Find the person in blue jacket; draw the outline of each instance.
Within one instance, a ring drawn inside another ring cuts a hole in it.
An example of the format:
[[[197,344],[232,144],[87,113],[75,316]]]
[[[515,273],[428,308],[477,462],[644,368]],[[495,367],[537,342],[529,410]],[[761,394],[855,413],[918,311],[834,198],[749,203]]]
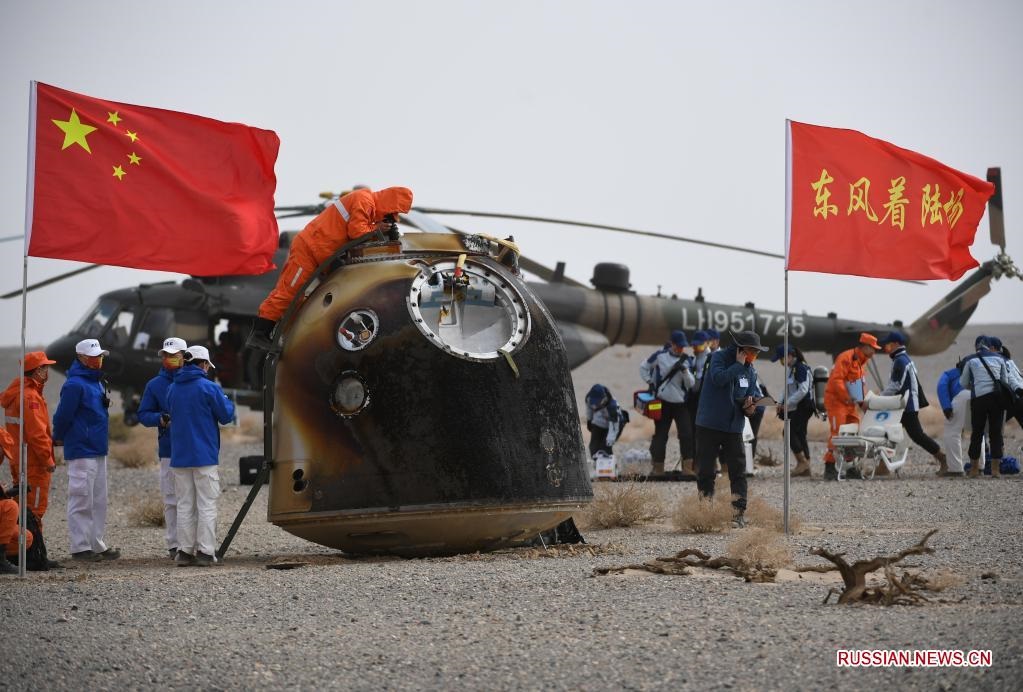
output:
[[[215,563],[217,499],[220,493],[218,468],[220,445],[219,424],[224,425],[233,421],[235,410],[233,403],[216,383],[207,378],[207,372],[214,367],[206,347],[192,346],[186,350],[186,362],[168,389],[167,397],[171,422],[171,467],[174,473],[177,502],[177,533],[178,551],[174,561],[180,566],[192,565],[207,566]]]
[[[736,514],[736,524],[740,527],[744,525],[743,515],[747,505],[747,483],[745,473],[745,457],[742,440],[745,418],[752,417],[756,411],[757,375],[753,363],[760,353],[768,349],[761,344],[759,335],[750,330],[731,334],[735,345],[714,352],[702,386],[696,421],[696,453],[698,490],[703,497],[713,496],[715,483],[715,460],[718,456],[728,471],[731,493],[736,498],[733,502]]]
[[[618,439],[628,418],[627,412],[623,411],[607,387],[601,384],[594,384],[585,397],[587,420],[587,428],[591,435],[589,443],[589,452],[592,459],[600,450],[610,456],[614,442]]]
[[[178,545],[177,538],[177,506],[173,473],[170,468],[171,455],[170,416],[167,400],[167,391],[173,381],[174,376],[184,364],[184,356],[187,346],[185,340],[175,337],[165,339],[159,354],[162,364],[161,371],[146,384],[139,406],[138,419],[143,426],[157,428],[159,471],[159,483],[164,505],[165,531],[165,542],[169,555],[172,559],[176,557]]]
[[[961,386],[960,380],[963,364],[961,359],[954,367],[946,371],[940,376],[937,386],[938,397],[945,419],[943,434],[943,440],[947,462],[938,472],[938,476],[957,477],[964,477],[964,464],[962,442],[962,435],[970,408],[971,392]]]
[[[931,454],[939,465],[939,474],[942,469],[947,470],[947,459],[939,444],[924,432],[919,421],[919,410],[929,404],[921,398],[921,389],[916,368],[907,352],[905,335],[898,331],[891,331],[878,343],[893,361],[889,381],[881,392],[882,395],[906,395],[906,406],[902,414],[901,424],[911,440]]]
[[[103,381],[102,365],[104,356],[108,354],[96,339],[86,339],[76,343],[76,360],[72,362],[61,390],[59,403],[54,415],[53,426],[54,446],[63,446],[68,470],[67,520],[71,555],[73,559],[89,561],[112,560],[120,557],[120,551],[106,544],[104,539],[107,507],[108,411],[109,401]]]
[[[774,355],[771,359],[772,363],[784,359],[786,383],[782,399],[777,405],[776,412],[779,418],[783,418],[787,415],[790,427],[789,441],[791,450],[798,464],[789,472],[792,477],[811,477],[810,454],[807,435],[808,423],[815,411],[812,372],[802,352],[794,345],[790,344],[787,354],[783,344],[779,344]]]

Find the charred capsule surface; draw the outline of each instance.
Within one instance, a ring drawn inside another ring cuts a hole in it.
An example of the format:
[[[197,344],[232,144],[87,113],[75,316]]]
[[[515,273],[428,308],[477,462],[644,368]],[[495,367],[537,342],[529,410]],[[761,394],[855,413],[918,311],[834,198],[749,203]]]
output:
[[[407,236],[391,252],[365,253],[333,273],[309,296],[289,330],[276,375],[273,464],[269,519],[289,532],[315,542],[354,553],[444,554],[497,548],[555,526],[592,498],[565,349],[551,316],[520,279],[488,254],[467,252],[458,237],[425,235]]]

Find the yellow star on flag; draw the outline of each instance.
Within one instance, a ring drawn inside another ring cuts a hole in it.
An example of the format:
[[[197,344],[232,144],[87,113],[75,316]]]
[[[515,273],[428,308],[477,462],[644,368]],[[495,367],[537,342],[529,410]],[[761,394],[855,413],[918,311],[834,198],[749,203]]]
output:
[[[118,178],[118,180],[122,180],[126,173],[121,166],[113,166],[113,176]]]
[[[91,133],[98,128],[82,123],[76,111],[72,109],[69,119],[66,121],[52,120],[53,123],[65,133],[62,150],[66,149],[73,144],[78,144],[89,153],[92,154],[86,138]]]
[[[115,127],[123,119],[119,117],[118,112],[108,112],[108,117],[107,122],[112,123]]]
[[[141,157],[137,156],[134,151],[128,155],[128,157],[131,165],[140,165]]]
[[[130,138],[133,143],[138,140],[138,136],[136,132],[128,131],[127,130],[126,135],[126,136]]]

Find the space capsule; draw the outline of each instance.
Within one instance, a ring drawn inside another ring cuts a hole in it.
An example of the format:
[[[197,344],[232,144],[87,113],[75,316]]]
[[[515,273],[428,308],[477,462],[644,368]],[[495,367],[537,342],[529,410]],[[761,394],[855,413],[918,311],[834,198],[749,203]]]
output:
[[[267,413],[271,427],[269,520],[294,535],[354,554],[440,555],[496,549],[529,539],[569,518],[592,499],[573,387],[564,345],[552,316],[520,278],[515,267],[516,249],[507,242],[486,237],[423,233],[355,246],[309,293],[289,324],[273,374],[273,399]]]

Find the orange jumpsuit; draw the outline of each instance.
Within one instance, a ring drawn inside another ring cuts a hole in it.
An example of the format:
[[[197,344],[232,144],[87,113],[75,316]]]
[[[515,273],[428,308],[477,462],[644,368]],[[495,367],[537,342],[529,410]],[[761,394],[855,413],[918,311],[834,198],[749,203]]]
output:
[[[43,395],[43,384],[31,377],[24,377],[25,386],[26,424],[24,440],[27,445],[27,461],[28,483],[31,489],[27,496],[28,506],[41,523],[48,505],[48,496],[55,462],[53,454],[52,433],[46,400]],[[19,437],[19,379],[15,378],[0,396],[0,403],[4,408],[6,419],[6,430],[13,440],[14,453],[10,462],[12,478],[15,484],[19,483],[20,459],[16,449]]]
[[[860,422],[861,413],[858,403],[851,398],[846,385],[859,382],[865,396],[866,386],[864,367],[865,363],[858,347],[839,353],[830,374],[825,392],[824,403],[827,411],[830,430],[827,451],[824,457],[825,463],[835,463],[832,438],[836,436],[841,425]]]
[[[365,189],[355,190],[330,204],[293,239],[287,260],[272,291],[259,307],[258,316],[276,322],[284,313],[298,291],[320,264],[347,242],[373,231],[386,215],[409,212],[412,201],[412,191],[406,188],[394,187],[375,192]]]
[[[18,552],[18,539],[19,531],[18,520],[20,512],[18,504],[14,499],[0,499],[0,542],[7,556],[16,556]],[[26,550],[31,547],[33,540],[33,535],[31,531],[26,531]]]

